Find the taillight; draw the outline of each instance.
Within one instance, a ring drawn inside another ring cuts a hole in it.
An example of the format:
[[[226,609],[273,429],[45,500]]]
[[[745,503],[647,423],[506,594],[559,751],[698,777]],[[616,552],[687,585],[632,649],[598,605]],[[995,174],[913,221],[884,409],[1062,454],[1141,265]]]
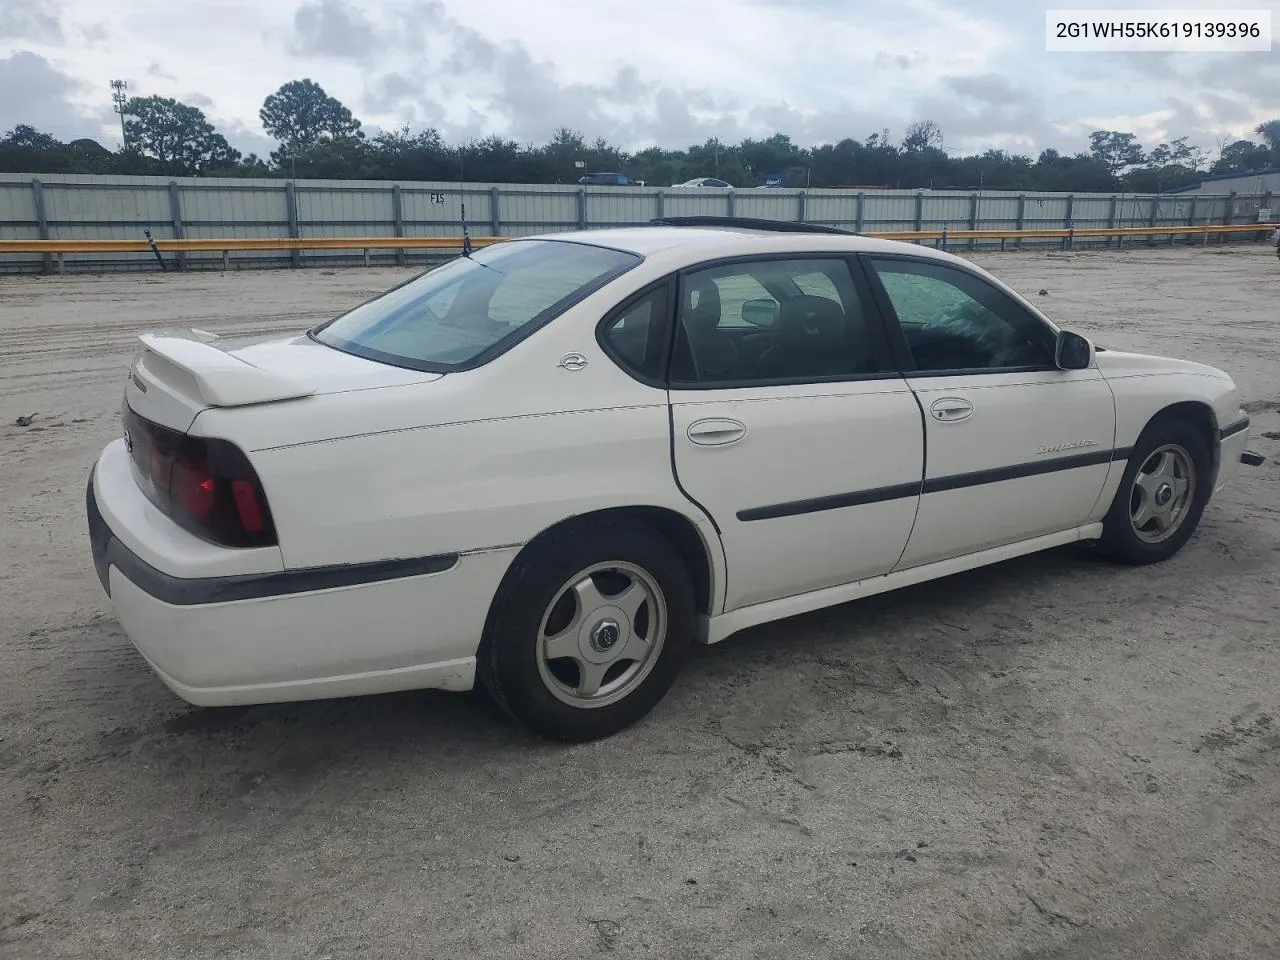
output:
[[[260,499],[258,491],[252,483],[247,480],[238,479],[231,481],[232,494],[242,527],[246,532],[256,533],[265,530],[264,506]]]
[[[205,451],[205,444],[184,441],[180,447],[177,456],[172,464],[169,488],[171,501],[175,501],[191,519],[202,522],[208,519],[214,511],[216,499],[216,485],[209,468]]]
[[[274,545],[278,542],[266,497],[258,476],[242,450],[226,440],[185,436],[140,417],[126,406],[125,423],[140,484],[149,499],[176,523],[198,536],[223,546],[244,547]]]

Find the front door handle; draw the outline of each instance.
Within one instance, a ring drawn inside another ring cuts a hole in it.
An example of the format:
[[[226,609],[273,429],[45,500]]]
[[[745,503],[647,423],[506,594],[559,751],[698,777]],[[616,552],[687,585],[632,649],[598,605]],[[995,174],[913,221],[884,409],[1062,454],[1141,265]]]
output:
[[[969,417],[973,411],[973,405],[968,401],[961,398],[950,397],[937,400],[932,404],[930,409],[933,417],[938,420],[947,422],[963,420]]]
[[[688,428],[687,435],[692,442],[699,445],[723,445],[738,441],[747,433],[746,426],[737,420],[722,418],[709,418],[693,422]]]

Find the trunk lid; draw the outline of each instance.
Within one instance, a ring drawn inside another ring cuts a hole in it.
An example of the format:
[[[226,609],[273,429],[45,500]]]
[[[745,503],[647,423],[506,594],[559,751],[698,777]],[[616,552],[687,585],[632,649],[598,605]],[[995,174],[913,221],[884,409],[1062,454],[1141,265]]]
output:
[[[193,328],[144,333],[139,336],[143,348],[131,366],[124,402],[142,418],[184,434],[201,411],[211,407],[229,407],[300,400],[309,396],[426,382],[440,378],[442,374],[408,370],[347,354],[309,339],[304,333],[222,338]]]

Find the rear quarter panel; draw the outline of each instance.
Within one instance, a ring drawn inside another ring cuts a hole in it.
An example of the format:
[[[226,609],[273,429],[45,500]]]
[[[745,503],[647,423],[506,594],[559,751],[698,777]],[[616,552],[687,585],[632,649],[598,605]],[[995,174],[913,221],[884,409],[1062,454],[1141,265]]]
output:
[[[472,371],[448,374],[435,382],[326,395],[252,408],[204,411],[193,426],[193,433],[230,438],[246,450],[261,478],[278,530],[287,568],[490,550],[523,544],[559,521],[596,510],[629,506],[664,507],[686,516],[699,532],[713,564],[713,598],[718,597],[724,580],[723,553],[712,523],[678,490],[671,467],[670,422],[666,391],[640,383],[613,364],[595,340],[595,324],[614,304],[645,280],[642,276],[622,290],[605,288],[492,362]],[[558,364],[570,352],[581,353],[589,362],[574,372]]]

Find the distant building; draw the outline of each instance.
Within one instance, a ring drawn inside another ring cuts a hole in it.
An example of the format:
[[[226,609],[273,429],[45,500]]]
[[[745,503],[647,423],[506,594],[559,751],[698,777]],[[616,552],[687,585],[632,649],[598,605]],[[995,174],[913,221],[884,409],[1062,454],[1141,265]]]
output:
[[[1212,195],[1227,195],[1233,192],[1239,195],[1263,195],[1269,192],[1280,196],[1280,166],[1247,172],[1206,177],[1196,183],[1163,192],[1167,194],[1207,196]]]

